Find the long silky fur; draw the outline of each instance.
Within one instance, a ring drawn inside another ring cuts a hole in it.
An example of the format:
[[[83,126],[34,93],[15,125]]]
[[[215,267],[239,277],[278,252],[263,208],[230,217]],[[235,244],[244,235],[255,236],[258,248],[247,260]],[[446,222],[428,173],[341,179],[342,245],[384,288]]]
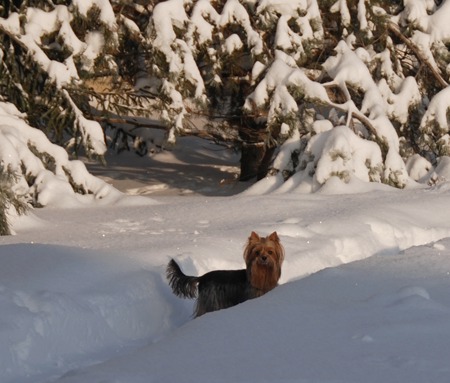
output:
[[[281,274],[281,266],[284,259],[284,251],[276,232],[262,238],[253,232],[249,238],[244,251],[244,259],[246,263],[246,269],[234,270],[220,270],[212,271],[198,277],[185,275],[177,263],[172,259],[167,266],[166,275],[174,294],[180,297],[193,299],[198,297],[194,313],[195,318],[209,312],[219,310],[234,306],[247,300],[261,296],[276,287]]]
[[[197,297],[198,293],[198,287],[199,277],[189,276],[185,275],[177,264],[172,258],[167,267],[166,274],[169,284],[173,291],[175,295],[184,298],[193,299]]]

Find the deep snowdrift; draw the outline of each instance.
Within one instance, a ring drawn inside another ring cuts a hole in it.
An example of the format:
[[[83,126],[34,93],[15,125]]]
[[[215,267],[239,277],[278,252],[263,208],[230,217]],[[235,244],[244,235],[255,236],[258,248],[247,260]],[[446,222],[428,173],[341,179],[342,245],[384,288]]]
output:
[[[66,209],[50,208],[35,211],[33,216],[19,219],[13,226],[18,235],[0,238],[0,381],[5,383],[74,382],[262,382],[294,381],[299,382],[447,382],[450,371],[448,366],[450,258],[449,184],[434,188],[402,191],[389,189],[357,194],[329,195],[346,187],[330,183],[323,193],[312,195],[284,194],[262,196],[208,197],[201,196],[124,199],[120,205]],[[193,302],[175,298],[164,280],[165,264],[174,256],[188,273],[203,273],[212,269],[243,267],[242,247],[252,229],[263,234],[277,230],[286,249],[281,286],[263,297],[232,308],[191,320]]]

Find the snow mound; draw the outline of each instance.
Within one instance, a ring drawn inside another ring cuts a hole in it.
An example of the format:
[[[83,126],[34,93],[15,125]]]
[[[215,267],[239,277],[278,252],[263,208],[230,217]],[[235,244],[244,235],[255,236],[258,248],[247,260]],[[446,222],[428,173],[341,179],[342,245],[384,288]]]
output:
[[[237,195],[232,198],[188,197],[160,197],[157,204],[137,205],[133,196],[120,205],[69,209],[56,208],[35,210],[31,216],[19,217],[14,224],[15,236],[0,237],[0,381],[7,383],[91,382],[110,381],[133,383],[156,381],[212,382],[218,380],[244,382],[264,379],[269,382],[294,381],[399,382],[421,383],[430,377],[439,383],[448,377],[446,344],[450,331],[448,320],[450,301],[448,297],[450,232],[447,210],[450,190],[441,186],[428,189],[367,191],[359,194],[273,194],[255,196]],[[244,267],[243,247],[252,230],[264,235],[277,230],[286,251],[280,286],[261,298],[192,321],[193,301],[177,298],[170,290],[165,279],[165,268],[170,258],[175,258],[187,274],[198,275],[216,269],[236,269]]]

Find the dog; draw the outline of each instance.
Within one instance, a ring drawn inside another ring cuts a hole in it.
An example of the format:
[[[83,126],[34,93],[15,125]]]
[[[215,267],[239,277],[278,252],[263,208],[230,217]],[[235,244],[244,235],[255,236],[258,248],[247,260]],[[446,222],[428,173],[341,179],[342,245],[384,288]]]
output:
[[[167,267],[166,274],[169,284],[175,295],[184,298],[197,299],[193,317],[198,317],[206,313],[231,307],[243,302],[263,295],[277,286],[281,275],[281,268],[284,258],[284,250],[276,231],[266,237],[260,237],[257,233],[252,232],[245,247],[244,254],[246,269],[234,270],[218,270],[209,272],[201,276],[188,276],[184,274],[175,260],[171,259]]]

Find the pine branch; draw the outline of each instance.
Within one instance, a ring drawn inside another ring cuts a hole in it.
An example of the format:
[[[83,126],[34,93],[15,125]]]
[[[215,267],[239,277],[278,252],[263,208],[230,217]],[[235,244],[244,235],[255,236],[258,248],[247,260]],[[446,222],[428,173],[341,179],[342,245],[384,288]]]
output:
[[[384,158],[386,158],[387,153],[389,149],[389,145],[387,141],[384,137],[380,137],[376,129],[373,125],[369,118],[367,117],[355,107],[353,108],[346,105],[350,103],[354,105],[349,94],[348,90],[344,91],[338,84],[331,82],[327,84],[324,84],[325,87],[334,88],[343,93],[345,98],[347,102],[343,104],[339,104],[332,102],[328,103],[328,106],[332,107],[338,110],[347,114],[347,122],[354,118],[361,122],[374,137],[382,152]],[[346,124],[349,125],[349,122]]]
[[[133,127],[128,134],[132,136],[132,131],[139,128],[163,130],[167,130],[168,128],[165,122],[157,120],[151,120],[139,121],[135,118],[117,117],[111,118],[103,116],[98,116],[93,118],[99,122],[112,125],[132,125]],[[179,132],[180,136],[192,136],[216,142],[223,142],[232,144],[236,144],[239,140],[237,133],[233,134],[225,134],[209,129],[203,129],[197,128],[194,123],[189,123],[190,128],[186,128]]]
[[[412,51],[419,61],[423,63],[430,71],[437,81],[442,89],[446,88],[449,84],[445,80],[439,72],[439,71],[421,51],[419,47],[418,47],[408,38],[401,32],[398,25],[391,21],[390,20],[387,24],[389,32],[390,31],[397,37]]]
[[[58,120],[63,116],[69,116],[67,121],[63,124],[54,124],[55,132],[59,126],[70,126],[74,140],[77,144],[81,138],[84,149],[90,154],[102,156],[104,154],[99,151],[90,133],[84,124],[84,115],[70,93],[65,89],[57,85],[55,80],[51,79],[42,63],[35,57],[35,53],[42,53],[41,48],[37,45],[31,48],[22,40],[20,35],[16,35],[0,25],[0,33],[7,37],[18,47],[22,57],[24,57],[35,66],[34,70],[38,72],[32,75],[33,86],[43,88],[47,85],[51,85],[53,93],[47,97],[41,92],[39,99],[34,96],[39,91],[33,88],[29,91],[29,95],[36,99],[40,100],[38,106],[44,105],[47,110],[48,115],[42,114],[37,118],[40,120],[45,119],[45,128],[47,129],[52,126],[52,119]],[[13,81],[21,86],[29,79],[21,76],[21,78],[12,78]],[[29,117],[36,111],[36,105],[33,105],[35,109],[30,110],[29,105],[22,111],[28,113]],[[26,64],[21,63],[23,72],[31,72]],[[42,84],[37,82],[36,79],[42,73],[44,74]],[[55,135],[60,135],[57,131]]]
[[[11,233],[8,218],[8,210],[13,207],[19,215],[25,214],[29,208],[24,197],[24,196],[16,194],[13,190],[13,186],[17,180],[18,176],[11,168],[12,167],[0,164],[0,236],[5,235],[10,235]]]

